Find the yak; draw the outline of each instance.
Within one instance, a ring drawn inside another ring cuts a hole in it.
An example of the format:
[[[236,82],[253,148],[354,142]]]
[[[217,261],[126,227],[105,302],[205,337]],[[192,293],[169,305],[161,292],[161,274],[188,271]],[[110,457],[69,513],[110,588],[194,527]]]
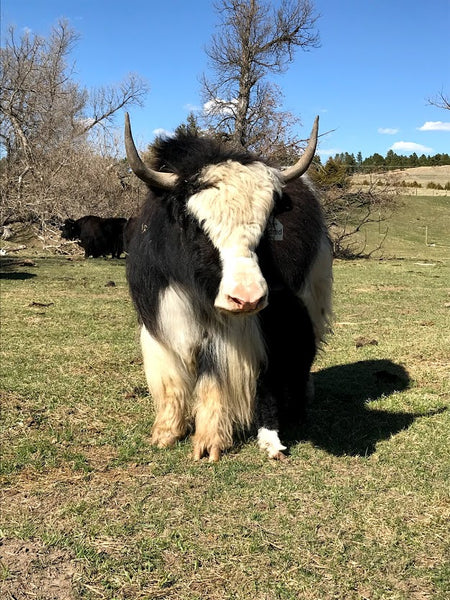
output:
[[[314,394],[309,370],[330,326],[332,282],[332,258],[331,245],[317,193],[305,174],[314,156],[317,142],[318,122],[316,118],[307,147],[296,164],[281,171],[251,153],[223,145],[215,139],[183,133],[157,141],[152,166],[145,164],[138,154],[132,137],[129,116],[125,114],[125,140],[128,162],[134,174],[148,185],[148,195],[135,224],[127,258],[127,276],[130,292],[138,317],[145,375],[156,411],[150,442],[159,447],[168,447],[192,432],[194,461],[206,456],[214,463],[233,445],[235,433],[256,430],[258,445],[273,459],[284,459],[286,447],[280,440],[280,426],[300,420],[304,414],[306,401]]]
[[[88,215],[76,220],[70,219],[66,219],[61,229],[61,236],[66,239],[73,240],[78,240],[79,245],[85,250],[85,259],[91,256],[94,258],[111,254],[112,258],[119,258],[124,250],[124,229],[127,222],[126,218],[104,218],[92,215]]]

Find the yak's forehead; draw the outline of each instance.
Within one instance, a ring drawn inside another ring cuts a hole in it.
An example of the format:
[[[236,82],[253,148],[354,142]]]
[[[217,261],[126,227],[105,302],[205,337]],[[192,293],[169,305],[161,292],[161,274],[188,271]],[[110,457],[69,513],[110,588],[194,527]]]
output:
[[[257,246],[274,206],[274,195],[282,193],[282,186],[275,170],[260,162],[246,164],[230,160],[225,162],[204,167],[198,181],[206,187],[190,198],[187,205],[189,211],[197,218],[215,246],[221,250],[232,247],[237,243],[240,247],[243,243],[252,250]]]

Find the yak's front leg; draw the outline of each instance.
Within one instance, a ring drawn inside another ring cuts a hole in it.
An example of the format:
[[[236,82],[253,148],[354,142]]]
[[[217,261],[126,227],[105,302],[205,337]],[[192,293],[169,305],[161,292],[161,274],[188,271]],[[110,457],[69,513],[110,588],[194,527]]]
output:
[[[196,396],[194,408],[195,420],[195,434],[193,440],[193,460],[199,460],[207,454],[210,462],[216,462],[220,459],[222,452],[232,446],[233,440],[233,422],[231,411],[227,409],[228,399],[217,381],[211,375],[201,377],[196,388]]]
[[[284,453],[286,446],[282,445],[279,436],[279,408],[277,399],[261,381],[258,381],[257,394],[255,412],[255,421],[257,429],[257,438],[259,447],[266,452],[270,458],[277,460],[283,460],[287,457]]]
[[[186,433],[189,422],[189,404],[193,387],[193,377],[186,366],[175,353],[169,350],[151,335],[146,328],[142,326],[141,335],[141,343],[145,373],[149,389],[155,405],[156,416],[152,431],[151,443],[159,447],[166,447],[171,446],[179,439],[183,437]]]

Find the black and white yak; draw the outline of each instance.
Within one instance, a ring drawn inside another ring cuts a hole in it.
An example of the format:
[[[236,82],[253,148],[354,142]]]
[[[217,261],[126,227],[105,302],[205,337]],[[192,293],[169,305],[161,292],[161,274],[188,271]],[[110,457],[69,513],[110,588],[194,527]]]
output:
[[[307,148],[296,164],[284,170],[274,169],[256,156],[224,147],[213,139],[185,134],[157,142],[152,169],[143,163],[134,145],[127,113],[125,119],[125,139],[128,161],[133,171],[149,188],[148,197],[136,224],[127,259],[127,274],[131,295],[139,318],[145,375],[156,409],[156,416],[152,431],[152,443],[160,447],[169,447],[193,429],[193,456],[196,461],[207,455],[210,461],[217,461],[225,450],[232,447],[234,432],[256,426],[259,446],[272,458],[283,459],[285,447],[279,439],[280,415],[292,424],[302,416],[307,396],[311,396],[310,367],[328,328],[331,313],[332,265],[331,247],[317,195],[308,179],[301,176],[308,168],[314,155],[317,141],[318,123],[316,119]]]

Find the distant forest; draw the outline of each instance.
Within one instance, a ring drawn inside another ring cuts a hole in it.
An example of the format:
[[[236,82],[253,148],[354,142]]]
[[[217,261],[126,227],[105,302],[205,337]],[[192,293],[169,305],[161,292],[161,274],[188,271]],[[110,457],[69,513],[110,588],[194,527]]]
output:
[[[415,153],[408,155],[399,155],[390,149],[384,157],[377,153],[363,159],[361,152],[356,155],[345,152],[337,154],[332,158],[328,159],[346,165],[348,172],[384,170],[407,168],[427,166],[435,166],[450,165],[450,155],[446,153],[429,156],[423,154],[419,156]]]

